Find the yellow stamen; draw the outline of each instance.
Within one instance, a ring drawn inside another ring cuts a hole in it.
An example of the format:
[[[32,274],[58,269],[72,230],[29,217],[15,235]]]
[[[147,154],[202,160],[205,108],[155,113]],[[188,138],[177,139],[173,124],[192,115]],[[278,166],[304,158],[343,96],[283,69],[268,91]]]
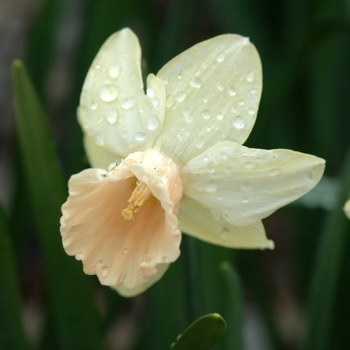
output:
[[[137,182],[135,188],[130,197],[128,201],[129,205],[128,204],[127,208],[123,209],[121,213],[123,217],[127,220],[135,219],[134,218],[134,214],[141,208],[151,195],[151,192],[148,187],[144,182]]]

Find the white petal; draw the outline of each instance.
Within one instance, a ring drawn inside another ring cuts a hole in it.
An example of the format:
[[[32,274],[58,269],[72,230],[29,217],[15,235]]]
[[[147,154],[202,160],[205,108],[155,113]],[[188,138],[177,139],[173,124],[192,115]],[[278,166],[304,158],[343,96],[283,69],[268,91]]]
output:
[[[84,147],[91,166],[91,167],[96,168],[104,169],[106,170],[111,163],[121,164],[120,163],[123,157],[117,154],[113,153],[109,150],[103,146],[98,146],[96,145],[92,136],[84,135]]]
[[[249,225],[268,216],[276,210],[300,197],[312,189],[319,181],[324,171],[325,161],[317,157],[310,155],[283,149],[269,150],[251,149],[229,141],[225,141],[213,147],[192,160],[184,167],[182,176],[184,181],[184,193],[188,196],[217,212],[225,220],[234,225],[243,226]]]
[[[350,219],[350,198],[345,204],[344,208],[343,209],[345,213],[345,215],[348,216],[346,217]]]
[[[246,248],[253,249],[258,248],[262,249],[266,248],[273,249],[274,247],[273,241],[267,239],[266,237],[264,228],[261,221],[258,221],[247,226],[235,226],[224,221],[214,216],[212,211],[206,208],[196,201],[186,196],[181,200],[180,210],[178,216],[180,230],[197,238],[210,243],[231,248]]]
[[[86,134],[93,138],[95,146],[124,157],[136,150],[144,150],[152,147],[155,138],[159,133],[163,123],[165,103],[165,88],[163,82],[152,74],[147,77],[147,96],[144,92],[141,71],[141,51],[137,36],[129,29],[124,29],[109,37],[100,49],[89,70],[83,87],[78,112],[78,119]],[[95,163],[94,159],[90,159],[91,163]]]
[[[262,89],[262,75],[260,59],[255,47],[245,38],[238,35],[226,34],[207,40],[196,45],[174,58],[161,69],[157,75],[165,82],[167,98],[165,117],[163,129],[156,143],[165,153],[178,162],[183,164],[218,142],[225,140],[230,140],[242,144],[247,138],[255,122],[257,111]]]
[[[156,266],[157,269],[157,273],[150,278],[146,283],[142,284],[137,287],[130,289],[126,287],[123,285],[119,287],[111,287],[114,289],[122,296],[125,297],[133,297],[138,295],[144,292],[161,278],[167,270],[169,266],[169,264],[160,264]]]

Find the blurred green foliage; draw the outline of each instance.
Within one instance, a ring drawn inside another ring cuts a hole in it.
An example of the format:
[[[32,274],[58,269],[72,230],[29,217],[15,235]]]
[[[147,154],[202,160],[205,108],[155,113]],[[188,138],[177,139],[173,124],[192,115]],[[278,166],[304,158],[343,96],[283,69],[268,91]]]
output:
[[[43,0],[33,26],[24,59],[29,76],[21,62],[14,63],[13,72],[16,101],[19,150],[13,156],[15,160],[16,185],[12,209],[7,218],[1,213],[0,231],[2,290],[0,297],[0,318],[6,326],[0,332],[0,347],[8,349],[29,349],[19,311],[25,303],[25,292],[20,303],[21,292],[26,283],[21,276],[29,259],[32,241],[38,242],[45,267],[40,283],[45,285],[46,297],[39,296],[45,314],[43,331],[33,347],[44,349],[108,349],[113,347],[108,339],[115,333],[119,344],[127,344],[124,349],[167,349],[180,333],[197,318],[207,313],[219,312],[227,320],[227,332],[214,348],[218,350],[255,349],[252,341],[258,336],[259,349],[297,349],[340,350],[350,348],[350,307],[349,240],[350,226],[341,210],[342,203],[350,196],[350,160],[345,155],[350,143],[350,102],[348,84],[350,80],[350,6],[348,1],[340,0],[305,1],[211,0],[176,0],[170,1],[144,0],[89,0],[83,1]],[[289,148],[323,157],[327,162],[327,175],[340,179],[342,185],[337,206],[328,212],[321,206],[315,209],[298,206],[284,208],[265,221],[267,233],[276,243],[276,251],[234,251],[212,246],[185,236],[182,248],[183,256],[171,266],[164,278],[143,295],[132,300],[124,300],[107,288],[100,288],[95,279],[84,276],[80,264],[63,253],[59,232],[60,205],[65,201],[67,178],[85,167],[81,132],[76,120],[76,109],[84,77],[95,54],[107,37],[124,26],[130,26],[139,37],[150,71],[155,73],[170,58],[197,42],[225,32],[235,32],[249,37],[260,53],[264,72],[264,89],[256,125],[246,145],[261,148]],[[50,86],[60,40],[65,40],[63,32],[69,14],[76,34],[73,49],[69,54],[69,93],[61,98],[58,111],[53,108]],[[130,322],[130,335],[126,339],[115,323]],[[49,131],[54,125],[55,141]],[[44,110],[50,111],[50,125]]]

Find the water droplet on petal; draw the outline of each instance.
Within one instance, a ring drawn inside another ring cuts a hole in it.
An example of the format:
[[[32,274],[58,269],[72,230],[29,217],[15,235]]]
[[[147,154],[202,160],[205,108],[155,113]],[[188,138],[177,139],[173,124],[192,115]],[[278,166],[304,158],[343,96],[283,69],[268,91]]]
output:
[[[243,106],[244,102],[244,100],[239,100],[238,103],[239,106]]]
[[[129,251],[127,248],[124,248],[123,251],[126,255]]]
[[[230,229],[226,227],[222,227],[221,232],[220,230],[220,234],[221,238],[226,239],[228,238],[230,231]]]
[[[242,203],[246,204],[249,203],[249,199],[247,198],[243,198],[242,201]]]
[[[107,266],[103,266],[105,267],[102,267],[101,272],[102,277],[106,277],[107,276],[109,272],[109,268]]]
[[[201,116],[205,119],[209,119],[211,115],[211,112],[208,110],[203,110],[201,114]]]
[[[98,107],[98,103],[96,102],[92,102],[90,106],[90,107],[92,110],[96,110]]]
[[[109,67],[108,72],[110,76],[110,77],[115,78],[117,78],[119,75],[120,71],[120,67],[118,63],[114,63],[116,64],[113,64]]]
[[[186,123],[190,123],[192,122],[192,118],[190,109],[189,108],[185,108],[182,110],[182,114],[184,115]]]
[[[122,101],[122,106],[124,109],[128,109],[132,108],[135,104],[135,102],[136,102],[134,98],[127,98]]]
[[[254,71],[252,71],[249,73],[248,74],[246,78],[246,81],[249,82],[253,82],[255,78],[255,76]]]
[[[150,130],[154,130],[158,128],[159,124],[159,120],[157,116],[155,115],[150,115],[147,119],[147,129]]]
[[[111,108],[113,109],[108,110],[105,115],[108,122],[112,124],[113,124],[117,121],[118,115],[119,114],[117,109],[115,108]]]
[[[231,87],[228,88],[228,92],[230,96],[235,96],[236,94],[236,89],[235,88],[231,86]]]
[[[251,108],[248,109],[248,114],[253,115],[255,114],[255,109]]]
[[[101,100],[106,102],[110,102],[116,99],[118,94],[118,91],[116,86],[110,85],[105,85],[101,87],[99,91],[99,96]]]
[[[252,93],[250,94],[256,94],[258,90],[256,88],[252,88],[250,92]]]
[[[114,170],[116,168],[117,164],[118,163],[111,163],[108,167],[108,172],[110,172]]]
[[[176,96],[176,98],[178,102],[182,102],[186,97],[187,96],[185,92],[183,91],[179,92]]]
[[[190,79],[190,85],[195,88],[197,88],[201,87],[201,80],[199,78],[195,77],[194,77]]]
[[[224,89],[224,84],[222,82],[218,82],[216,85],[216,86],[219,91],[223,91]]]
[[[238,116],[235,121],[234,120],[233,126],[238,129],[242,129],[246,126],[246,122],[244,118],[242,116]]]
[[[222,113],[220,113],[215,117],[219,120],[222,120],[224,116]]]
[[[94,68],[97,70],[98,70],[102,67],[98,64],[97,65],[96,64]]]
[[[139,132],[135,133],[135,140],[140,142],[144,141],[145,137],[146,136],[144,132]]]
[[[225,60],[226,56],[227,55],[223,52],[222,52],[220,53],[216,56],[217,63],[218,62],[223,62]]]
[[[217,188],[215,184],[213,182],[209,182],[205,187],[205,190],[209,193],[213,193],[215,192]]]
[[[104,145],[105,139],[105,135],[103,131],[101,131],[97,132],[94,136],[94,137],[96,144],[101,146]]]
[[[170,108],[173,104],[173,96],[169,95],[168,95],[166,99],[166,107]]]
[[[216,199],[219,201],[222,201],[223,199],[222,195],[217,195]]]

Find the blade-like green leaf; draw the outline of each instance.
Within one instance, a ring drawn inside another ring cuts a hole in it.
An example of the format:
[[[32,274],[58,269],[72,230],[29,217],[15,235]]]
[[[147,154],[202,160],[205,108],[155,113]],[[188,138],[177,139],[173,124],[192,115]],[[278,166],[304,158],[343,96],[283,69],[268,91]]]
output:
[[[341,189],[336,208],[328,214],[321,237],[316,255],[314,268],[311,279],[308,302],[308,329],[303,347],[304,350],[323,350],[331,348],[330,339],[337,293],[338,289],[342,283],[340,278],[342,262],[345,257],[345,250],[347,237],[349,233],[349,224],[342,209],[346,200],[350,197],[350,147],[347,156],[345,160],[341,184]]]
[[[50,134],[47,119],[23,64],[19,61],[15,61],[13,65],[13,75],[15,95],[17,129],[27,180],[31,206],[38,229],[40,241],[48,270],[58,333],[63,347],[68,349],[98,349],[100,344],[100,326],[93,300],[88,278],[84,275],[80,264],[64,253],[59,230],[60,208],[67,196],[67,191],[64,178],[55,152],[52,138]]]
[[[213,313],[201,317],[191,324],[178,338],[176,342],[171,345],[171,350],[204,350],[211,349],[214,344],[222,337],[226,330],[226,323],[224,319],[217,313]]]
[[[244,307],[243,292],[240,280],[232,265],[228,262],[223,262],[220,266],[220,270],[222,274],[224,281],[222,292],[222,298],[223,310],[225,310],[224,316],[229,330],[225,336],[226,349],[244,350],[244,335],[243,331],[244,319],[244,312],[243,305]]]
[[[0,334],[0,349],[29,349],[29,346],[27,342],[21,318],[21,314],[20,310],[21,306],[21,302],[19,292],[18,274],[16,268],[12,245],[5,215],[1,206],[0,207],[0,279],[1,283],[0,294],[0,317],[1,321]]]

